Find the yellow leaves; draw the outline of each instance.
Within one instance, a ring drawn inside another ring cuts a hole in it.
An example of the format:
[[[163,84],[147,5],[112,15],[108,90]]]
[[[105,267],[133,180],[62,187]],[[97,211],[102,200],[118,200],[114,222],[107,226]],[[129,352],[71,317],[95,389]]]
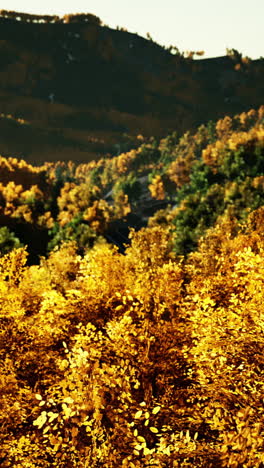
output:
[[[51,411],[50,410],[47,414],[49,418],[49,423],[51,423],[56,419],[58,418],[59,414],[60,413],[55,413]]]
[[[170,165],[167,171],[170,180],[175,183],[176,186],[180,188],[181,187],[185,184],[187,184],[190,180],[190,175],[192,164],[193,163],[195,159],[193,154],[191,154],[186,157],[186,155],[179,155],[176,160],[173,161]]]
[[[237,416],[239,419],[246,420],[249,415],[252,414],[252,411],[250,406],[249,406],[245,408],[244,408],[241,410],[237,412]]]
[[[137,452],[137,455],[139,451],[143,449],[143,448],[141,444],[137,444],[135,447],[135,449],[134,453]]]
[[[119,156],[115,158],[112,164],[117,167],[116,168],[118,174],[124,174],[128,172],[131,165],[136,158],[141,149],[137,150],[132,149],[131,151],[124,153],[120,154]]]
[[[42,199],[44,195],[37,185],[32,185],[29,190],[26,190],[20,195],[22,200],[25,202],[30,201],[34,202],[34,200],[40,200]]]
[[[137,441],[134,447],[133,453],[138,456],[141,453],[139,452],[143,453],[144,456],[151,454],[155,452],[155,448],[151,449],[148,448],[146,439],[142,436],[137,436]]]
[[[218,138],[213,144],[208,144],[206,148],[202,150],[202,157],[204,162],[211,167],[214,172],[216,172],[218,167],[221,165],[225,156],[228,151],[236,151],[242,147],[246,148],[250,145],[263,146],[264,138],[264,131],[262,126],[257,123],[250,129],[246,129],[246,131],[240,131],[248,119],[248,123],[253,117],[249,114],[244,113],[240,116],[236,116],[233,120],[227,116],[223,119],[218,121],[216,125],[216,129]],[[236,130],[238,118],[240,118],[240,127]],[[255,114],[253,120],[257,121],[257,117]]]
[[[241,132],[235,133],[231,135],[227,142],[229,148],[234,151],[238,149],[238,147],[242,146],[246,146],[248,143],[258,141],[261,143],[264,141],[263,130],[258,130],[254,128],[247,132]]]
[[[113,208],[104,200],[100,199],[93,202],[93,205],[88,207],[85,211],[83,215],[83,219],[89,222],[90,226],[99,233],[104,232],[108,225],[113,214]]]
[[[263,416],[263,390],[261,368],[263,340],[260,328],[263,323],[263,299],[264,255],[260,241],[247,244],[247,238],[234,239],[233,228],[223,224],[215,238],[213,233],[202,251],[181,261],[173,259],[170,248],[171,236],[162,227],[148,228],[131,235],[132,243],[124,256],[108,245],[99,244],[80,259],[73,244],[55,252],[38,267],[26,268],[22,255],[1,261],[0,299],[2,335],[10,361],[5,372],[12,370],[12,378],[0,373],[0,382],[7,422],[2,426],[13,434],[18,433],[19,425],[33,413],[35,420],[28,437],[38,444],[39,454],[49,455],[49,463],[67,465],[87,463],[92,468],[97,461],[104,466],[122,464],[124,448],[128,447],[127,466],[134,466],[182,463],[187,466],[212,464],[211,454],[219,453],[223,444],[226,456],[221,463],[226,466],[233,450],[246,452],[248,466],[257,465],[257,459],[252,448],[255,444],[257,456],[261,453],[257,423]],[[6,327],[8,310],[15,319]],[[219,440],[211,441],[212,431],[218,431]],[[230,431],[226,446],[223,435]],[[28,393],[23,392],[30,381]],[[252,413],[244,410],[252,407]],[[32,389],[31,382],[37,383]]]
[[[232,294],[229,300],[229,302],[235,306],[239,304],[240,302],[239,296],[238,298],[236,295]]]
[[[76,289],[68,289],[66,292],[66,296],[68,297],[71,302],[76,301],[76,302],[80,300],[82,297],[82,292],[80,290]]]
[[[74,416],[76,413],[76,411],[72,410],[66,403],[62,403],[62,409],[64,414],[63,417],[65,419],[69,419],[69,418]]]
[[[25,315],[25,309],[23,306],[23,296],[17,293],[17,288],[23,274],[24,268],[24,264],[26,260],[26,253],[24,256],[24,249],[18,249],[0,258],[0,317],[5,320],[10,319],[14,319],[18,325]]]
[[[143,413],[143,411],[141,410],[139,410],[135,413],[134,418],[135,419],[140,419]]]
[[[152,433],[157,434],[159,433],[159,431],[156,427],[152,426],[150,426],[149,429]]]
[[[33,425],[38,427],[38,429],[40,429],[44,426],[47,421],[47,413],[46,411],[42,411],[40,415],[37,419],[33,421]]]
[[[70,397],[65,397],[63,400],[64,403],[70,404],[74,403],[74,400]]]
[[[18,284],[21,276],[24,271],[26,262],[27,260],[28,254],[25,248],[20,248],[12,251],[4,256],[5,257],[0,258],[0,280],[1,276],[5,281],[6,277],[10,283]]]
[[[37,223],[41,228],[52,229],[54,226],[54,220],[50,211],[46,211],[43,215],[39,215],[37,219]]]
[[[22,185],[16,185],[14,181],[10,181],[6,186],[2,188],[2,193],[7,203],[8,202],[13,202],[16,200],[18,200],[21,195],[23,191],[23,189]]]
[[[192,299],[194,303],[195,302],[199,302],[200,298],[199,294],[195,294]]]
[[[225,116],[224,118],[219,120],[216,124],[216,131],[219,139],[227,138],[228,136],[232,131],[232,120],[229,116]]]
[[[210,298],[211,297],[205,297],[207,298],[203,299],[203,306],[206,306],[204,307],[208,306],[213,307],[215,305],[215,301]]]
[[[51,433],[49,437],[49,441],[53,446],[53,450],[56,454],[57,451],[61,446],[63,442],[63,438],[60,436],[56,436],[52,434]]]
[[[58,364],[60,370],[62,371],[66,370],[69,366],[69,361],[66,359],[62,359]]]
[[[41,415],[34,421],[33,420],[33,425],[37,425],[40,430],[48,421],[48,424],[52,423],[54,420],[58,418],[59,414],[60,413],[56,413],[49,411],[50,412],[42,411]],[[47,425],[43,431],[43,434],[47,433],[51,428],[51,427],[49,424],[48,427]]]
[[[131,211],[131,207],[129,202],[128,195],[123,192],[124,191],[119,191],[114,197],[114,218],[119,219],[123,217],[126,217]]]
[[[162,406],[155,406],[157,407],[153,408],[152,413],[153,414],[155,415],[156,414],[160,411],[161,407]]]
[[[162,179],[160,175],[158,175],[154,177],[150,185],[149,184],[149,189],[152,197],[158,200],[164,200],[166,196],[166,194],[164,186]]]
[[[56,315],[57,314],[65,312],[66,301],[65,300],[61,294],[54,290],[46,293],[43,293],[43,298],[41,306],[41,313],[45,313],[49,311],[53,311]]]
[[[201,295],[197,294],[196,294],[192,297],[192,301],[195,303],[199,304],[199,306],[205,308],[203,309],[207,309],[209,307],[213,307],[215,306],[215,302],[211,297],[207,296],[208,297],[203,297],[202,291],[201,290]]]
[[[50,427],[51,426],[46,426],[43,431],[43,435],[47,433],[48,431],[49,433]]]

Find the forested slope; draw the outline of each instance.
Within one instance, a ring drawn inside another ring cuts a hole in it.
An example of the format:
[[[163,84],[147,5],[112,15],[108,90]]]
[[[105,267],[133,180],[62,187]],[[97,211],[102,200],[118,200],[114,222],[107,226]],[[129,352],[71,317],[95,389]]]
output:
[[[260,106],[263,102],[263,83],[264,59],[251,60],[231,48],[224,57],[196,60],[194,52],[185,53],[178,50],[176,46],[165,48],[150,39],[146,39],[119,28],[115,30],[103,24],[99,18],[91,14],[67,15],[61,18],[54,16],[38,16],[0,10],[1,37],[0,44],[0,75],[0,130],[1,134],[0,151],[2,155],[23,158],[32,163],[41,164],[46,161],[67,161],[72,159],[77,163],[82,163],[121,151],[137,147],[137,135],[163,137],[175,130],[181,134],[188,130],[194,131],[199,125],[211,119],[216,120],[227,115],[231,116]]]
[[[93,468],[148,467],[261,468],[264,463],[263,438],[263,355],[264,207],[263,198],[264,164],[264,112],[261,108],[200,126],[196,131],[179,136],[175,133],[159,141],[151,139],[135,149],[110,159],[103,159],[78,166],[73,163],[49,163],[36,167],[15,158],[1,158],[0,267],[0,383],[1,405],[0,461],[3,468],[29,467]]]
[[[164,139],[158,140],[152,138],[142,143],[138,148],[111,158],[105,158],[85,164],[77,165],[73,163],[46,163],[42,166],[34,166],[14,158],[0,158],[1,176],[0,192],[1,202],[0,218],[2,226],[6,226],[22,244],[27,244],[33,261],[64,241],[75,240],[81,251],[101,238],[117,245],[122,252],[127,241],[130,227],[137,229],[147,225],[165,225],[172,232],[175,253],[186,255],[195,248],[200,237],[222,216],[228,214],[241,222],[246,220],[248,214],[263,205],[263,121],[264,111],[261,107],[231,118],[227,116],[216,123],[211,122],[198,128],[195,133],[187,132],[181,137],[175,132]],[[8,236],[7,231],[1,243],[4,249],[8,249]]]
[[[264,461],[263,440],[263,208],[259,208],[250,217],[242,232],[234,221],[226,218],[209,231],[197,250],[186,261],[172,253],[172,238],[166,229],[161,227],[145,228],[131,235],[132,241],[124,255],[108,244],[98,244],[82,257],[77,255],[74,244],[67,244],[36,266],[26,267],[27,254],[23,248],[15,250],[0,259],[1,343],[1,466],[8,467],[134,467],[262,467]]]

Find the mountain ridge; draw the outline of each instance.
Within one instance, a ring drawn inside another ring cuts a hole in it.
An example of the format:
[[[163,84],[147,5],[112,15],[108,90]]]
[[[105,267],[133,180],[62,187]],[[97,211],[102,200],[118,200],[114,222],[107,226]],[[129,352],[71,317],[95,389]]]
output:
[[[0,72],[0,109],[2,113],[15,119],[26,119],[36,135],[43,130],[48,135],[56,130],[61,139],[55,147],[51,139],[45,151],[42,145],[31,145],[31,140],[21,152],[21,137],[14,138],[12,144],[6,141],[0,147],[0,153],[24,158],[28,161],[41,164],[47,160],[69,160],[75,152],[74,161],[81,163],[107,155],[116,154],[116,144],[123,142],[127,148],[137,147],[136,135],[163,137],[176,129],[181,135],[188,129],[194,130],[204,122],[239,113],[261,105],[264,88],[261,78],[264,70],[264,59],[252,60],[243,57],[235,50],[230,50],[228,56],[195,60],[185,57],[175,47],[176,55],[153,41],[121,29],[115,30],[103,24],[99,18],[91,14],[67,15],[63,17],[41,16],[1,11],[0,18],[2,37],[0,44],[0,57],[2,64]],[[65,143],[70,132],[74,143],[69,149]]]

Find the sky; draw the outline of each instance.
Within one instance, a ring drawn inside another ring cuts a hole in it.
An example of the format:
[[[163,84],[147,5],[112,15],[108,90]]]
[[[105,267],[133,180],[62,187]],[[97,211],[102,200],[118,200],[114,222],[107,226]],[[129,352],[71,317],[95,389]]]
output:
[[[149,33],[154,41],[164,46],[175,45],[181,51],[191,51],[205,50],[205,57],[213,57],[225,55],[227,48],[236,50],[253,59],[264,55],[264,29],[263,25],[264,11],[264,0],[144,0],[47,0],[40,2],[33,0],[1,0],[0,8],[20,12],[39,14],[56,14],[61,16],[67,13],[76,13],[80,12],[91,13],[99,16],[103,23],[113,28],[123,27],[144,37]]]

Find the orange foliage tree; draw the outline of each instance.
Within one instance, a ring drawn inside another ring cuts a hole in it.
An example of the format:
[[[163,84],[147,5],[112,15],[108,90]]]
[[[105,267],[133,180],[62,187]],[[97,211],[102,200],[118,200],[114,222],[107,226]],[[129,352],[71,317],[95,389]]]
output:
[[[230,213],[225,215],[200,243],[198,251],[185,260],[172,254],[172,237],[166,228],[154,227],[131,233],[131,243],[124,256],[107,243],[98,243],[81,258],[77,255],[74,243],[66,244],[52,253],[38,265],[26,267],[26,249],[18,249],[0,259],[1,353],[1,462],[3,467],[89,467],[160,467],[261,467],[264,461],[263,442],[263,378],[263,254],[264,240],[262,232],[263,210],[258,209],[241,231]]]

